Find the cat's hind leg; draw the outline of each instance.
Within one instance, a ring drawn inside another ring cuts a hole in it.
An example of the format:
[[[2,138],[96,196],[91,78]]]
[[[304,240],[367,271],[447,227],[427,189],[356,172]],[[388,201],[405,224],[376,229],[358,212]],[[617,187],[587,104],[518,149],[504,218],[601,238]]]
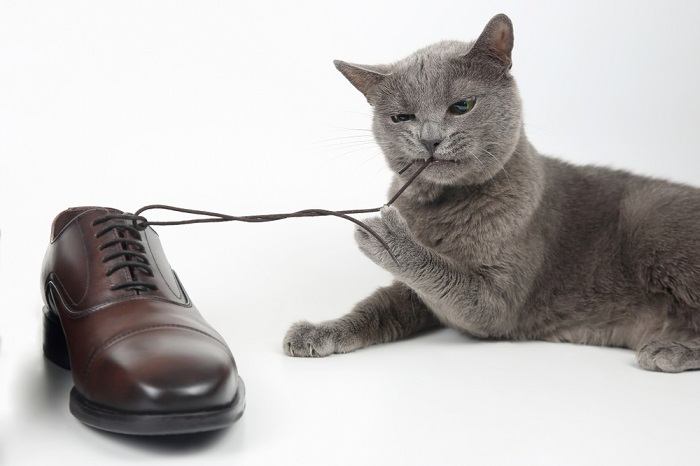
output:
[[[640,366],[647,370],[676,373],[691,370],[695,370],[700,369],[700,338],[693,340],[682,341],[666,340],[653,340],[642,347],[637,354],[637,359]]]
[[[438,320],[413,291],[401,282],[396,282],[390,286],[379,289],[367,298],[357,304],[351,312],[340,318],[316,324],[303,321],[292,325],[283,340],[283,350],[288,356],[305,357],[321,357],[336,353],[344,353],[375,344],[393,341],[408,337],[427,329],[439,326]]]

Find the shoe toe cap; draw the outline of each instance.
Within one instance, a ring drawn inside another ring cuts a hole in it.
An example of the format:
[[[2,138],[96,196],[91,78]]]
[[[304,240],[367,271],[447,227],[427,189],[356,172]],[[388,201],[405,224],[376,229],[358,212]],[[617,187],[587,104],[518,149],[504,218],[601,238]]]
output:
[[[133,334],[101,350],[94,359],[88,369],[86,396],[93,402],[115,409],[133,412],[156,412],[160,413],[198,411],[225,406],[233,401],[237,388],[238,379],[235,364],[226,346],[210,336],[188,328],[167,328]]]

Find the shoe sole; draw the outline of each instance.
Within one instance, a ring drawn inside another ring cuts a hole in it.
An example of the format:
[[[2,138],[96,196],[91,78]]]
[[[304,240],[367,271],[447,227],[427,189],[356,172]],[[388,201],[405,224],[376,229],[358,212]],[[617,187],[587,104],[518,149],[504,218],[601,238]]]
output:
[[[216,430],[228,427],[242,416],[245,409],[245,385],[242,379],[238,377],[237,391],[232,402],[227,405],[209,410],[166,413],[139,413],[118,410],[94,403],[85,398],[75,387],[71,390],[69,407],[72,414],[79,420],[85,424],[98,429],[121,434],[147,436],[188,434]],[[44,308],[44,336],[43,351],[46,358],[53,363],[66,370],[70,370],[70,364],[67,345],[60,322]]]

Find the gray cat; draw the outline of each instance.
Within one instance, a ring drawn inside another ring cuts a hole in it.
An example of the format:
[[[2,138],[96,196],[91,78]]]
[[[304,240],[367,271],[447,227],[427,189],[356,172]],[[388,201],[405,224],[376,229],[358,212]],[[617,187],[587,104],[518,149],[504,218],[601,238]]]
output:
[[[700,189],[598,167],[578,167],[538,154],[525,135],[518,89],[510,72],[514,30],[508,16],[494,16],[475,43],[439,42],[391,65],[362,66],[336,61],[337,68],[367,99],[374,111],[373,130],[391,169],[397,172],[410,161],[437,158],[393,205],[368,222],[383,237],[398,260],[398,265],[374,238],[358,228],[355,238],[362,252],[397,279],[357,304],[352,313],[316,325],[301,321],[290,328],[284,340],[284,351],[291,356],[321,356],[348,352],[377,343],[395,341],[438,326],[448,326],[482,339],[539,340],[625,347],[635,349],[641,368],[675,373],[700,367]],[[394,176],[393,193],[414,171]]]

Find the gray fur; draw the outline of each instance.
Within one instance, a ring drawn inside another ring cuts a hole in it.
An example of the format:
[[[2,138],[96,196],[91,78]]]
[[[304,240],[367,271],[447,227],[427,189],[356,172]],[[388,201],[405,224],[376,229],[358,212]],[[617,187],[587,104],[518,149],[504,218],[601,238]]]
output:
[[[442,42],[423,49],[392,65],[366,68],[337,61],[336,66],[364,94],[374,109],[373,130],[391,168],[396,172],[409,161],[427,158],[429,154],[421,139],[441,140],[434,157],[446,162],[428,167],[396,203],[368,222],[381,234],[399,261],[398,266],[379,243],[360,229],[355,236],[361,251],[375,263],[392,273],[397,281],[369,296],[343,317],[316,325],[306,322],[293,325],[284,340],[285,353],[294,356],[325,356],[407,337],[442,324],[483,339],[538,340],[625,347],[636,350],[641,368],[669,372],[700,369],[700,189],[598,167],[580,167],[538,154],[525,136],[519,93],[511,73],[512,25],[505,15],[495,16],[475,43]],[[452,115],[445,111],[455,101],[472,96],[477,97],[475,108],[463,115]],[[391,114],[416,114],[415,120],[393,123]],[[395,175],[390,195],[412,174]]]

